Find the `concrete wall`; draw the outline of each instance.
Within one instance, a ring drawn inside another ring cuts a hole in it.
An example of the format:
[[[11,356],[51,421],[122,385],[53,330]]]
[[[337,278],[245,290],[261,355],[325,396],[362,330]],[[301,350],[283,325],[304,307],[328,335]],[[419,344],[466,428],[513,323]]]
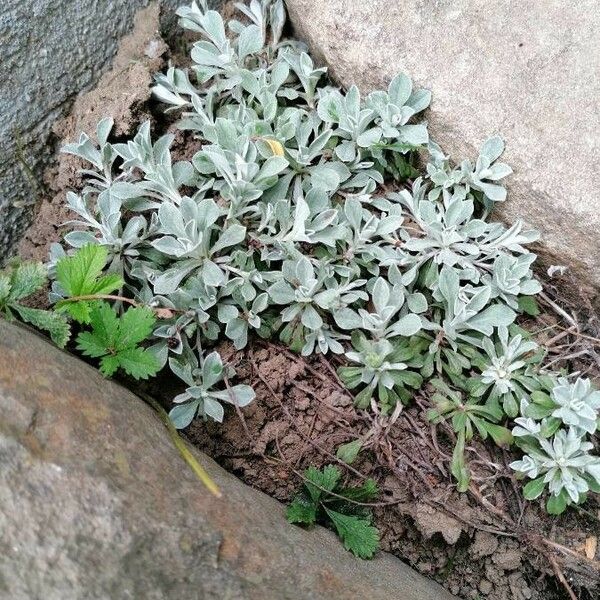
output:
[[[0,64],[0,261],[9,255],[20,235],[29,223],[41,183],[41,173],[56,150],[51,143],[51,128],[56,119],[65,114],[77,93],[94,85],[114,55],[119,39],[132,28],[134,12],[148,4],[150,0],[0,0],[0,46],[2,53]],[[192,0],[161,0],[166,23],[174,23],[173,12],[178,5],[190,3]]]

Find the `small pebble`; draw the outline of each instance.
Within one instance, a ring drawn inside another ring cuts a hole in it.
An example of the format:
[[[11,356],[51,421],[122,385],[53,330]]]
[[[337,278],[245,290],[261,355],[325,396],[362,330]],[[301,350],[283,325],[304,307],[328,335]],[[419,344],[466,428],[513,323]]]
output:
[[[487,595],[493,590],[493,584],[489,581],[486,579],[482,579],[479,584],[479,589],[482,594]]]

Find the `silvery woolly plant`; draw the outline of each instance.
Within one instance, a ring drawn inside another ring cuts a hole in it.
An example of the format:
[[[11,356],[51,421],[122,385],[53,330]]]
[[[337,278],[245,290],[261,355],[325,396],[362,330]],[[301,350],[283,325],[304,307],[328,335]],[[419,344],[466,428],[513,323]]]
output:
[[[522,399],[529,397],[532,392],[540,389],[540,374],[537,368],[542,358],[538,345],[532,340],[527,340],[522,333],[511,335],[507,326],[498,327],[498,340],[496,344],[489,338],[484,338],[481,343],[485,356],[479,365],[480,375],[470,381],[469,392],[476,397],[485,397],[488,403],[496,402],[502,405],[503,410],[506,415],[513,418],[519,414],[519,404]]]
[[[255,397],[253,389],[246,384],[227,385],[226,389],[214,389],[217,384],[227,380],[227,369],[230,376],[234,374],[231,369],[223,365],[220,355],[215,350],[202,359],[201,365],[194,356],[185,356],[181,359],[171,358],[169,364],[172,371],[183,381],[187,384],[187,389],[172,400],[176,405],[171,412],[171,417],[176,427],[183,428],[190,424],[196,415],[209,417],[218,422],[222,422],[224,415],[223,401],[241,407],[247,406]]]
[[[394,341],[385,338],[373,340],[368,339],[362,332],[357,331],[352,336],[352,350],[346,352],[345,356],[351,364],[339,369],[340,378],[349,389],[354,389],[360,385],[366,386],[356,395],[356,405],[362,408],[368,408],[372,397],[376,398],[383,409],[388,409],[400,402],[407,401],[411,395],[407,388],[418,389],[424,380],[418,371],[423,364],[423,345],[414,340],[410,343],[398,338]]]
[[[344,91],[331,83],[324,68],[314,64],[303,43],[282,37],[285,15],[283,0],[254,0],[239,7],[243,18],[226,21],[203,0],[178,10],[181,25],[199,37],[192,47],[190,69],[172,67],[155,77],[154,96],[166,110],[180,115],[176,127],[198,140],[198,150],[178,161],[171,156],[172,132],[154,140],[147,122],[130,141],[111,143],[111,119],[101,120],[94,139],[84,134],[64,149],[86,161],[86,186],[66,199],[76,216],[64,246],[53,247],[50,274],[59,258],[91,243],[106,247],[107,269],[123,278],[121,293],[159,313],[150,350],[162,366],[168,366],[187,386],[170,413],[177,427],[187,426],[195,416],[220,420],[224,417],[222,402],[243,406],[254,398],[247,386],[230,385],[226,367],[213,349],[215,342],[226,337],[241,351],[255,335],[278,339],[303,355],[334,353],[347,363],[339,373],[364,408],[374,399],[386,412],[411,399],[412,391],[436,374],[461,392],[447,394],[454,399],[466,393],[475,430],[507,440],[501,421],[514,415],[516,403],[535,404],[538,373],[534,344],[512,330],[523,301],[541,291],[531,269],[535,256],[526,247],[538,237],[518,222],[508,227],[488,219],[494,204],[507,198],[502,181],[512,170],[499,161],[504,145],[498,136],[485,141],[475,163],[466,160],[456,166],[430,138],[422,113],[429,106],[430,92],[415,88],[409,77],[400,73],[386,88],[364,95],[354,86]],[[576,406],[557,390],[549,419],[575,420]],[[591,420],[588,408],[572,426],[589,432]],[[436,415],[438,420],[462,410],[458,399]],[[65,292],[55,280],[51,298],[60,302]],[[595,398],[583,404],[596,412]],[[465,465],[457,467],[464,482]],[[464,383],[474,377],[476,389]]]
[[[544,381],[543,388],[533,393],[530,400],[522,399],[519,417],[515,419],[513,434],[518,445],[525,453],[522,459],[513,462],[510,466],[521,476],[531,479],[524,488],[525,497],[532,500],[540,497],[547,488],[548,494],[546,508],[551,514],[561,514],[570,503],[578,504],[584,501],[588,492],[600,492],[600,456],[591,453],[594,448],[592,437],[600,426],[600,392],[592,389],[590,380],[580,377],[571,382],[566,377],[559,377]]]

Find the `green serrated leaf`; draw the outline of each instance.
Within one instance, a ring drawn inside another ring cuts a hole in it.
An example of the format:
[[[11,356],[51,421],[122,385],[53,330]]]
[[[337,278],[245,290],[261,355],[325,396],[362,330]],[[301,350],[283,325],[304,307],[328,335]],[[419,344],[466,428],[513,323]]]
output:
[[[119,366],[128,374],[136,379],[145,379],[156,374],[159,370],[160,366],[154,354],[143,348],[135,347],[137,348],[130,348],[120,351],[117,355]]]
[[[83,354],[95,358],[100,358],[100,371],[106,376],[111,376],[120,368],[136,379],[144,379],[155,374],[160,370],[161,366],[155,354],[150,351],[136,346],[151,334],[155,318],[151,310],[141,307],[129,308],[120,319],[114,309],[107,302],[99,302],[91,309],[90,316],[91,331],[81,332],[77,338],[77,347]]]
[[[340,495],[344,496],[344,497],[357,502],[368,502],[373,500],[379,492],[376,482],[372,479],[366,479],[363,484],[357,487],[347,488],[340,491]]]
[[[66,312],[75,321],[82,324],[89,324],[91,311],[95,303],[92,301],[80,301],[76,302],[60,301],[55,306],[55,310],[59,312]]]
[[[124,284],[122,279],[119,275],[110,273],[99,278],[91,288],[90,294],[109,294],[119,289]]]
[[[338,489],[341,476],[340,470],[333,464],[319,470],[312,466],[304,472],[306,479],[303,491],[296,496],[287,510],[287,517],[290,522],[305,524],[312,524],[318,521],[327,524],[330,520],[347,550],[363,558],[370,558],[377,549],[379,537],[377,529],[370,524],[370,512],[367,506],[355,504],[369,502],[377,495],[378,491],[375,481],[371,479],[365,480],[360,486],[343,489]]]
[[[105,377],[110,377],[115,374],[118,369],[119,365],[119,360],[117,356],[113,355],[106,355],[101,358],[99,370]]]
[[[139,343],[148,337],[152,332],[155,321],[154,313],[150,309],[143,307],[131,307],[121,317],[119,327],[119,333],[116,342],[117,349],[125,348],[129,348]]]
[[[119,336],[119,318],[115,310],[106,302],[102,301],[97,303],[91,310],[90,315],[90,322],[94,336],[107,348],[107,352],[113,353]]]
[[[79,249],[74,255],[62,257],[57,263],[56,270],[56,278],[66,295],[72,297],[100,295],[106,295],[120,288],[123,284],[122,278],[115,274],[101,275],[108,256],[106,247],[98,245],[89,244]],[[97,301],[83,300],[72,301],[68,298],[58,302],[55,307],[57,311],[66,312],[76,321],[83,324],[89,324],[92,312]]]
[[[79,334],[76,339],[77,349],[86,356],[97,358],[104,356],[107,353],[106,342],[98,336],[88,331],[86,331]]]
[[[88,293],[95,283],[106,263],[107,257],[107,250],[104,246],[88,244],[79,249],[76,253],[71,256],[65,256],[58,260],[56,267],[56,278],[65,293],[71,296],[83,295]]]
[[[307,481],[305,481],[305,485],[314,502],[317,502],[320,498],[323,491],[333,491],[341,478],[341,471],[335,466],[329,465],[320,470],[311,466],[305,471],[304,475]]]
[[[10,284],[10,291],[8,295],[7,301],[12,302],[20,300],[32,294],[42,288],[45,283],[47,278],[46,269],[41,263],[27,262],[29,263],[23,263],[14,268],[11,275]]]
[[[368,519],[350,515],[345,515],[331,509],[325,508],[327,514],[331,520],[346,549],[350,551],[357,556],[364,559],[372,558],[379,546],[379,533],[376,527],[372,526]]]
[[[293,523],[299,523],[309,525],[313,525],[316,521],[318,504],[312,501],[312,500],[307,494],[298,494],[287,508],[286,515],[288,522]]]
[[[15,303],[12,308],[18,313],[22,320],[34,326],[47,332],[56,345],[62,348],[65,346],[70,336],[70,328],[68,323],[64,317],[58,313],[24,306]]]
[[[65,293],[69,296],[84,296],[102,293],[107,294],[119,288],[123,283],[121,278],[113,274],[100,277],[105,266],[108,256],[108,252],[105,246],[94,244],[89,244],[84,246],[71,256],[65,256],[58,260],[56,267],[56,278]]]

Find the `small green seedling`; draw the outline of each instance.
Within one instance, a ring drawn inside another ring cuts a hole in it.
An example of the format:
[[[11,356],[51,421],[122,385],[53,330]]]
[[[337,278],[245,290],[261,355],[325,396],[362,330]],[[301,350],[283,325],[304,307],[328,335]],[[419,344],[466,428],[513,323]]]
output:
[[[369,478],[359,487],[344,487],[341,481],[341,471],[335,466],[329,465],[320,470],[310,466],[304,473],[305,479],[302,490],[297,494],[287,509],[286,515],[289,522],[306,525],[322,524],[334,530],[343,542],[345,548],[360,558],[367,559],[372,557],[379,547],[379,532],[371,523],[371,511],[365,504],[374,499],[378,493],[377,484]]]
[[[160,369],[160,365],[154,354],[138,345],[150,336],[155,322],[155,316],[150,309],[143,307],[130,307],[119,317],[114,310],[108,303],[101,301],[90,310],[89,315],[91,330],[80,333],[76,339],[77,347],[84,355],[100,359],[100,370],[102,374],[108,377],[113,375],[121,367],[127,374],[137,379],[145,379],[156,374]]]

